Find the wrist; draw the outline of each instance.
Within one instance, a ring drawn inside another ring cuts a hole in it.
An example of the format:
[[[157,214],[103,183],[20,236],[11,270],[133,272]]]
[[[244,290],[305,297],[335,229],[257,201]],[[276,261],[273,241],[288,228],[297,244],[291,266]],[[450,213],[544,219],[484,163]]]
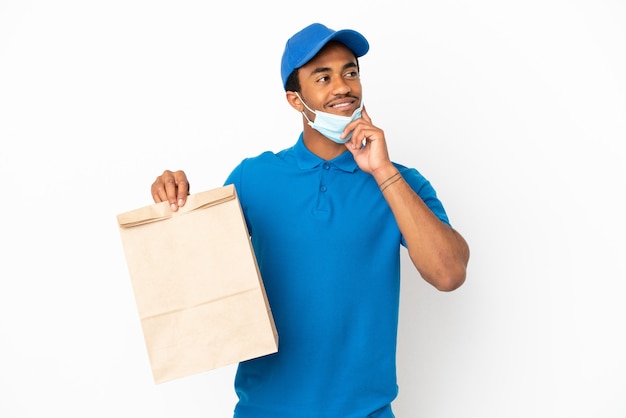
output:
[[[378,186],[381,192],[383,192],[390,186],[394,184],[403,178],[400,172],[394,167],[394,169],[392,170],[388,170],[385,175],[386,176],[383,181],[378,181]]]
[[[380,188],[382,185],[384,188],[384,183],[389,179],[394,176],[398,177],[399,171],[394,165],[390,164],[376,170],[372,172],[372,175],[376,181]]]

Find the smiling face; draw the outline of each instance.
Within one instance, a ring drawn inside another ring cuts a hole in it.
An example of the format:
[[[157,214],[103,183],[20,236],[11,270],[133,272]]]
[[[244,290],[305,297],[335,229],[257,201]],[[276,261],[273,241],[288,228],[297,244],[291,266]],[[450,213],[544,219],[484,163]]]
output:
[[[309,108],[343,116],[350,116],[359,107],[361,99],[361,87],[357,59],[350,49],[338,42],[330,42],[311,60],[297,70],[301,89],[300,96]],[[315,115],[303,106],[299,111],[305,111],[310,120],[314,120]]]
[[[352,51],[343,44],[336,42],[329,42],[316,56],[295,72],[298,78],[299,85],[299,92],[288,90],[285,95],[289,103],[293,108],[302,114],[303,130],[303,139],[306,147],[312,152],[327,161],[346,151],[345,145],[331,140],[309,125],[308,121],[315,121],[316,117],[315,110],[341,116],[349,117],[361,106],[362,92],[357,59]]]

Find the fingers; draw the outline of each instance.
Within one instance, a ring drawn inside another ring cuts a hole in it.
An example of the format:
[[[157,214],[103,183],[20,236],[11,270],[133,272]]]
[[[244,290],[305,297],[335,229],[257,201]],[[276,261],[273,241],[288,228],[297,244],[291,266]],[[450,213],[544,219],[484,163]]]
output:
[[[348,143],[351,148],[359,150],[365,148],[368,144],[376,140],[384,137],[382,130],[374,126],[369,122],[364,119],[352,122],[353,126],[349,125],[346,129],[347,131],[352,130],[352,135]]]
[[[350,148],[358,150],[365,148],[368,142],[372,142],[382,136],[382,131],[373,125],[371,119],[364,106],[363,106],[360,118],[353,121],[347,125],[341,137],[345,137],[352,132],[352,135],[347,144]]]
[[[155,203],[163,202],[165,201],[169,202],[172,211],[176,211],[179,207],[184,206],[186,198],[189,193],[189,184],[187,180],[186,175],[183,171],[177,171],[173,172],[169,170],[165,170],[161,175],[156,178],[152,185],[151,190],[152,196]]]
[[[350,141],[349,141],[351,148],[357,150],[361,150],[367,146],[369,142],[370,143],[376,140],[377,134],[375,130],[369,129],[363,129],[359,130],[355,130]]]

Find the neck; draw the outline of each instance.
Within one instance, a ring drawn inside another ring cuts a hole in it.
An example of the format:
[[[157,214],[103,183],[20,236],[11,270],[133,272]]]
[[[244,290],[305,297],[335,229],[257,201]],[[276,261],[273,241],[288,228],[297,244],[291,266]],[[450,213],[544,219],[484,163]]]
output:
[[[311,127],[304,120],[303,127],[303,141],[308,150],[317,156],[327,161],[335,158],[348,150],[344,144],[339,144],[327,138],[319,132]]]

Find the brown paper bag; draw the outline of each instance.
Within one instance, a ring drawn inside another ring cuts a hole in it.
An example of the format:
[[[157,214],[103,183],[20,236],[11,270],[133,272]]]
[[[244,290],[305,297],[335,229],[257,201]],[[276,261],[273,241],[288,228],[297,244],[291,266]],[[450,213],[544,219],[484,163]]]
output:
[[[123,246],[155,384],[277,352],[278,348],[278,336],[234,186],[230,185],[188,196],[187,203],[175,213],[171,211],[166,201],[117,215]]]

